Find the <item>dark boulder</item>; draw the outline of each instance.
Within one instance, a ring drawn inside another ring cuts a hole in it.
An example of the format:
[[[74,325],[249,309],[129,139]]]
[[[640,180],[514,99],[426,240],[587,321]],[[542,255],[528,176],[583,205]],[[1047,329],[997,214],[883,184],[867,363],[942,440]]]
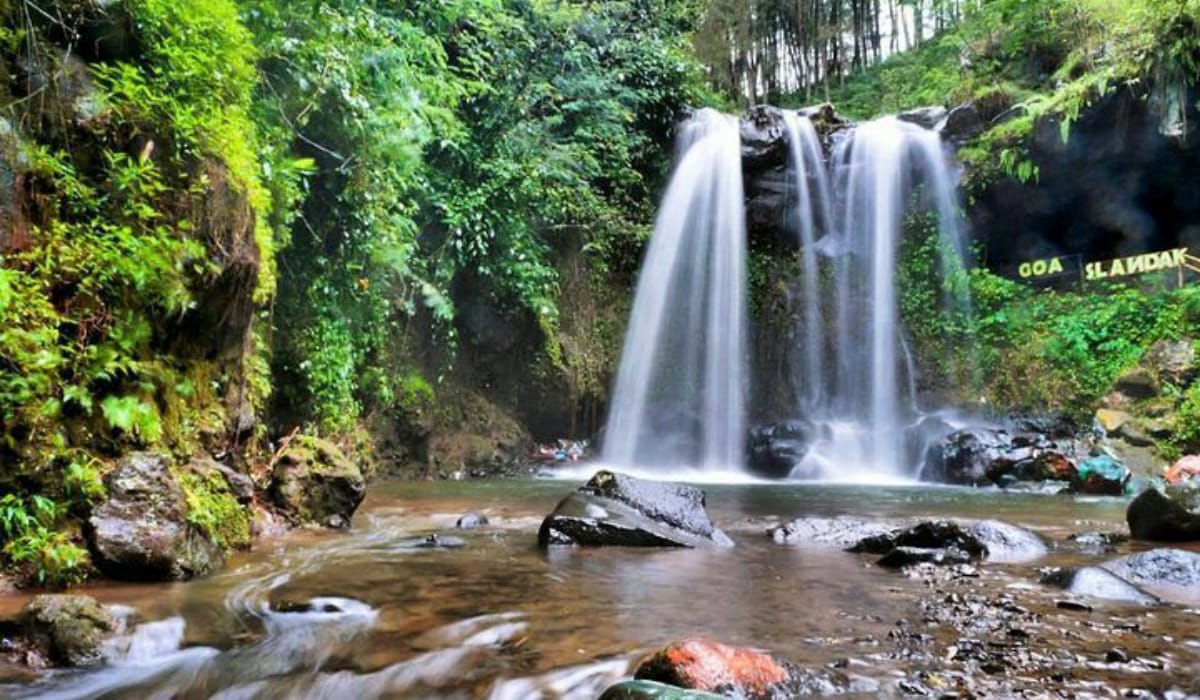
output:
[[[1104,563],[1102,566],[1116,575],[1137,585],[1178,587],[1200,592],[1200,554],[1184,550],[1164,548],[1139,552]]]
[[[901,113],[896,117],[901,121],[911,123],[926,129],[934,129],[941,121],[947,117],[949,111],[943,106],[929,106],[916,108]]]
[[[953,522],[944,520],[922,522],[910,528],[884,535],[866,538],[855,545],[849,551],[879,554],[887,554],[892,548],[903,547],[919,549],[958,549],[973,557],[981,557],[987,554],[987,547],[970,532]]]
[[[25,641],[55,664],[62,666],[81,666],[94,665],[103,661],[103,643],[125,630],[123,621],[89,595],[38,595],[26,606],[17,621],[17,625]]]
[[[315,523],[330,527],[345,527],[366,494],[365,480],[359,468],[344,456],[340,449],[327,441],[307,436],[299,436],[292,441],[280,455],[274,467],[268,491],[273,502],[296,524]]]
[[[940,483],[975,486],[990,485],[989,470],[1008,448],[1006,436],[1002,431],[984,428],[976,428],[952,433],[935,442],[926,452],[922,474],[923,479]]]
[[[1103,568],[1090,566],[1075,568],[1050,568],[1042,571],[1040,580],[1043,584],[1055,586],[1075,595],[1126,603],[1133,603],[1147,605],[1160,602],[1156,597],[1140,589],[1128,581]]]
[[[759,172],[787,163],[789,150],[783,110],[773,106],[759,105],[749,109],[740,121],[743,170],[747,172]]]
[[[134,453],[124,458],[105,479],[109,498],[96,509],[86,523],[87,540],[97,566],[109,577],[127,580],[180,580],[208,574],[223,564],[223,551],[206,533],[188,522],[188,503],[183,490],[169,469],[167,457],[150,453]]]
[[[1123,374],[1115,383],[1114,389],[1121,394],[1135,400],[1143,400],[1153,398],[1159,394],[1160,388],[1157,379],[1151,371],[1144,367],[1137,367]]]
[[[553,512],[543,522],[539,531],[539,544],[544,547],[550,545],[681,546],[690,547],[732,546],[732,541],[712,523],[705,509],[705,497],[702,491],[686,485],[643,480],[607,471],[599,471],[584,485],[561,501]]]
[[[1049,550],[1041,537],[1029,530],[996,520],[988,520],[973,524],[967,532],[987,548],[987,560],[999,562],[1020,562],[1034,560],[1045,555]]]
[[[1176,542],[1200,540],[1200,485],[1192,484],[1165,486],[1161,489],[1152,487],[1145,490],[1132,501],[1127,510],[1126,517],[1132,535],[1135,539],[1151,541]]]
[[[820,429],[815,424],[801,420],[790,420],[753,427],[750,433],[749,444],[749,468],[756,473],[769,478],[788,478],[805,457],[812,442],[819,437]]]
[[[952,108],[936,127],[943,139],[957,147],[961,146],[983,133],[988,128],[988,119],[983,110],[974,101]]]

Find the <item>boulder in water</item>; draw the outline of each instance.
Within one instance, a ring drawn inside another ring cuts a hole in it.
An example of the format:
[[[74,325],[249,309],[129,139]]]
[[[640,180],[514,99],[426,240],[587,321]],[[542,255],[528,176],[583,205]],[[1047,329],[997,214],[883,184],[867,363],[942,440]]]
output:
[[[971,533],[952,521],[941,520],[921,522],[911,528],[864,539],[852,547],[849,551],[884,554],[896,547],[907,547],[921,549],[958,549],[973,557],[980,557],[987,554],[987,547]]]
[[[1001,562],[1020,562],[1033,560],[1045,555],[1048,549],[1041,537],[1029,530],[995,520],[985,520],[971,526],[967,532],[987,548],[987,560]]]
[[[1079,464],[1071,478],[1071,487],[1074,492],[1085,494],[1118,496],[1123,495],[1132,475],[1129,469],[1120,461],[1106,454],[1087,459]]]
[[[166,456],[150,453],[135,453],[125,457],[105,479],[109,498],[96,509],[86,523],[87,540],[97,566],[109,577],[126,580],[180,580],[208,574],[223,564],[223,551],[208,535],[188,522],[188,506],[185,494],[168,467]]]
[[[1007,445],[1003,432],[993,429],[977,428],[954,432],[935,442],[926,452],[922,477],[928,480],[943,483],[973,486],[990,485],[989,469],[1000,457]]]
[[[55,664],[62,666],[85,666],[100,663],[103,659],[103,644],[124,630],[124,622],[93,598],[85,595],[38,595],[26,606],[17,622],[25,641]]]
[[[1161,488],[1152,487],[1145,490],[1130,503],[1126,516],[1131,533],[1135,539],[1152,541],[1175,542],[1200,540],[1200,484],[1181,484]]]
[[[1135,584],[1152,586],[1161,585],[1185,588],[1200,592],[1200,554],[1177,549],[1161,548],[1136,553],[1104,563],[1103,567],[1120,577]]]
[[[828,546],[846,548],[871,537],[888,536],[897,528],[893,525],[885,523],[878,523],[843,516],[834,518],[800,518],[769,529],[767,533],[777,545],[809,545]]]
[[[561,501],[556,508],[543,522],[539,531],[539,545],[630,546],[673,546],[692,547],[733,546],[732,541],[712,523],[705,509],[705,497],[702,491],[687,485],[644,480],[608,471],[599,471],[584,485]]]
[[[365,495],[366,487],[364,478],[358,467],[344,456],[340,449],[327,441],[308,436],[297,436],[280,455],[273,470],[268,491],[274,503],[296,524],[315,523],[330,527],[345,527]]]
[[[1156,597],[1140,589],[1128,581],[1103,568],[1092,566],[1075,568],[1050,568],[1042,571],[1041,583],[1055,586],[1075,595],[1113,601],[1148,605],[1160,602]]]
[[[725,696],[707,692],[687,689],[647,680],[631,680],[620,683],[609,688],[600,696],[600,700],[723,700]]]
[[[810,422],[799,420],[791,420],[758,426],[751,430],[749,442],[749,457],[748,464],[751,470],[765,477],[782,479],[790,476],[793,469],[800,464],[817,435],[819,428]]]
[[[456,521],[456,528],[464,530],[472,530],[486,525],[490,522],[485,514],[476,512],[472,512],[462,516]]]

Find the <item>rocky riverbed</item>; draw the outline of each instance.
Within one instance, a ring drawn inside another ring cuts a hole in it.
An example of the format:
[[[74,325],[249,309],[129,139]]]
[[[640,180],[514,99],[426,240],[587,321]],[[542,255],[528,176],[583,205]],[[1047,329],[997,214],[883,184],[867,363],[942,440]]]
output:
[[[705,697],[654,683],[708,677],[719,694],[748,667],[771,698],[797,693],[950,697],[1067,695],[1183,697],[1200,692],[1200,647],[1192,637],[1200,616],[1195,544],[1161,546],[1128,540],[1125,498],[1038,495],[943,487],[869,487],[781,484],[701,487],[705,512],[734,546],[674,547],[538,547],[538,530],[545,518],[578,484],[544,481],[382,484],[370,493],[347,531],[298,530],[234,554],[220,574],[175,584],[98,584],[79,591],[109,607],[100,615],[98,655],[81,654],[82,667],[54,669],[53,637],[22,641],[19,627],[6,626],[0,696],[141,697],[160,689],[180,697],[303,696],[517,698],[595,698],[614,686],[608,697]],[[31,597],[0,597],[0,617],[17,621]],[[730,663],[733,675],[698,676],[685,663]],[[24,665],[29,653],[48,654],[40,671]],[[894,568],[881,560],[901,554],[913,558]]]

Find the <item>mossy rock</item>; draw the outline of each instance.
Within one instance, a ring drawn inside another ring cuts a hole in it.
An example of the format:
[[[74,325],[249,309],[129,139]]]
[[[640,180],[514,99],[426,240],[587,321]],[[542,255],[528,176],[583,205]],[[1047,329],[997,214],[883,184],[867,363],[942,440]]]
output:
[[[84,666],[97,664],[103,660],[103,643],[123,629],[123,623],[95,599],[84,595],[38,595],[26,607],[19,618],[20,626],[29,642],[42,651],[56,664],[64,666]]]
[[[127,455],[105,479],[109,498],[96,509],[86,523],[88,545],[99,568],[110,577],[123,580],[183,580],[212,573],[223,564],[224,552],[209,533],[191,521],[188,495],[170,468],[170,458],[160,454],[143,452]]]
[[[268,492],[272,501],[295,524],[307,524],[314,523],[330,527],[343,527],[348,525],[351,517],[366,494],[365,480],[360,469],[344,455],[338,447],[328,441],[310,436],[297,436],[281,453],[274,467]]]

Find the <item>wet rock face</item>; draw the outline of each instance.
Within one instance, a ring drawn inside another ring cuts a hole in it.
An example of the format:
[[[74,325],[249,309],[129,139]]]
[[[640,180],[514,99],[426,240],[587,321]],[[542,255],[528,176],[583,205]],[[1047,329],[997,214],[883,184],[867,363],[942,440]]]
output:
[[[539,531],[540,546],[557,545],[675,546],[692,547],[732,546],[732,541],[712,523],[705,509],[705,498],[702,491],[686,485],[643,480],[607,471],[600,471],[586,484],[560,502],[553,513],[544,520]]]
[[[956,431],[936,441],[926,450],[922,478],[935,482],[974,486],[997,485],[1007,489],[1040,482],[1061,482],[1062,489],[1096,493],[1121,494],[1130,475],[1123,465],[1115,464],[1113,469],[1096,467],[1087,473],[1097,475],[1089,479],[1080,472],[1079,465],[1089,459],[1092,447],[1086,432],[1076,426],[1049,418],[1016,420],[1001,428],[978,427]]]
[[[87,521],[86,533],[89,547],[99,568],[109,577],[125,580],[182,580],[211,573],[223,564],[223,554],[219,546],[200,530],[187,522],[188,507],[184,492],[169,470],[167,457],[150,453],[136,453],[126,457],[105,479],[109,496]]]
[[[987,547],[973,535],[954,522],[948,521],[926,521],[907,529],[865,539],[856,544],[850,551],[878,554],[885,554],[895,547],[906,547],[918,549],[958,549],[973,557],[980,557],[987,554]]]
[[[93,598],[83,595],[38,595],[25,607],[17,622],[27,642],[54,664],[62,666],[84,666],[97,664],[103,660],[103,645],[109,639],[123,631],[123,622]]]
[[[805,695],[835,695],[851,692],[873,692],[878,686],[853,679],[838,671],[824,670],[815,671],[802,669],[763,652],[730,646],[706,639],[688,639],[665,647],[641,663],[635,673],[635,679],[660,683],[677,688],[749,700],[779,700]],[[691,697],[668,695],[664,697]]]
[[[253,480],[247,475],[237,471],[225,465],[210,459],[199,458],[191,461],[183,467],[184,470],[193,472],[202,476],[218,475],[222,478],[232,495],[243,505],[251,503],[254,499],[255,489]]]
[[[1140,540],[1170,542],[1200,541],[1200,486],[1191,483],[1175,486],[1168,486],[1162,489],[1154,488],[1146,489],[1131,502],[1127,510],[1126,518],[1133,537]]]
[[[345,527],[366,494],[365,479],[357,466],[345,457],[337,447],[327,441],[307,436],[298,436],[281,454],[273,471],[268,491],[273,502],[296,524],[314,523],[329,527]]]
[[[756,426],[751,430],[748,448],[750,453],[748,463],[751,470],[765,477],[783,479],[790,476],[794,468],[800,464],[813,441],[819,438],[820,428],[815,424],[801,420],[791,420]]]

